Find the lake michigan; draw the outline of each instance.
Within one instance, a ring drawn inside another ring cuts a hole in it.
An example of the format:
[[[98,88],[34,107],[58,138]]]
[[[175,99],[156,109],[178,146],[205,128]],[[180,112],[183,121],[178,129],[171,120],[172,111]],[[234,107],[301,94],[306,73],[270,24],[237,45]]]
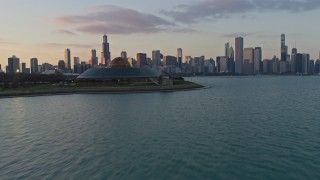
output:
[[[142,179],[181,179],[185,180],[204,179],[320,179],[320,77],[280,76],[258,76],[256,77],[195,77],[186,79],[210,87],[205,89],[191,91],[119,94],[84,94],[49,96],[8,98],[0,99],[0,179]]]

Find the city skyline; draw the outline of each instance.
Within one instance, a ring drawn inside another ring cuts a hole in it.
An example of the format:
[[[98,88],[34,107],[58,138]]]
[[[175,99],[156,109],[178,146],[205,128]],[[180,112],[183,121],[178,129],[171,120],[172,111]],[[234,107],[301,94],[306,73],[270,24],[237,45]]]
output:
[[[149,2],[144,0],[138,2],[122,1],[112,1],[104,2],[97,0],[89,2],[84,1],[72,2],[57,1],[53,2],[37,2],[38,11],[30,12],[32,3],[14,0],[9,2],[4,2],[0,9],[5,14],[9,14],[9,9],[15,9],[18,14],[0,17],[3,24],[2,34],[0,36],[0,63],[3,69],[7,63],[7,59],[13,55],[19,57],[21,62],[26,62],[28,67],[30,66],[30,59],[36,57],[42,63],[46,62],[54,64],[59,60],[64,59],[64,50],[69,48],[72,53],[71,60],[75,55],[85,62],[91,58],[90,49],[96,49],[100,63],[101,35],[106,33],[109,37],[110,49],[113,58],[120,55],[121,51],[126,50],[129,57],[135,57],[136,53],[147,53],[148,57],[152,57],[152,50],[160,50],[165,55],[176,55],[177,48],[183,48],[183,56],[199,56],[203,55],[207,58],[224,55],[224,44],[229,41],[231,46],[235,47],[234,38],[238,36],[244,37],[244,47],[260,47],[264,50],[262,59],[270,59],[275,55],[280,58],[280,49],[279,36],[284,32],[289,53],[293,47],[297,47],[298,52],[309,53],[312,59],[318,59],[320,49],[318,45],[319,37],[311,22],[316,22],[319,11],[320,1],[295,1],[265,2],[265,6],[257,5],[246,13],[242,10],[237,9],[236,5],[248,7],[258,1],[225,1],[219,0],[195,1],[183,1],[179,0],[172,3]],[[195,10],[209,10],[213,12],[194,13]],[[111,26],[100,27],[96,25],[102,22]],[[189,23],[184,17],[189,17]],[[259,9],[262,13],[258,14]],[[279,10],[281,6],[283,11]]]

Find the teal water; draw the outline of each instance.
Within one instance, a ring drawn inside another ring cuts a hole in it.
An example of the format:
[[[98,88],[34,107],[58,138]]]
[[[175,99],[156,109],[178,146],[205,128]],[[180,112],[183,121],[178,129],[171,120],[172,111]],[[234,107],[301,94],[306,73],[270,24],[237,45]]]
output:
[[[189,80],[212,87],[208,89],[167,93],[106,94],[84,95],[69,95],[0,99],[0,179],[185,179],[311,179],[320,179],[320,84],[320,77],[242,77],[220,78],[210,77],[206,78],[190,78]]]

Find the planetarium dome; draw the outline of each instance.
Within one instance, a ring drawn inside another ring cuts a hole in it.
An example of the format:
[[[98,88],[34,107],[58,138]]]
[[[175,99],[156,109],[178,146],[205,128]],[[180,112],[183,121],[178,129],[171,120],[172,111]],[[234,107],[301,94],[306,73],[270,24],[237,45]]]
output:
[[[131,67],[130,63],[126,60],[120,57],[116,57],[118,58],[113,59],[110,64],[109,67],[110,68],[131,68]]]
[[[89,69],[76,78],[78,82],[95,82],[99,81],[106,82],[117,82],[121,81],[132,82],[143,82],[150,81],[154,82],[156,78],[156,80],[160,78],[161,74],[161,73],[149,67],[143,67],[139,68],[131,67],[129,62],[126,60],[120,57],[119,57],[112,60],[108,68],[93,68]]]

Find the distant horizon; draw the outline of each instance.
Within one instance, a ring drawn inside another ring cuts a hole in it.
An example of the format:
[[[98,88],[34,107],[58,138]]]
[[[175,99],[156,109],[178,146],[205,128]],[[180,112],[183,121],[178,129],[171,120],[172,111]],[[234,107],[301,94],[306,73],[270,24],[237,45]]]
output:
[[[296,46],[299,53],[307,53],[316,61],[319,57],[319,45],[320,37],[316,27],[317,16],[320,12],[320,2],[314,0],[304,1],[292,1],[286,0],[279,2],[270,2],[266,1],[261,5],[256,0],[250,1],[200,0],[196,2],[189,0],[178,0],[173,3],[168,0],[157,2],[150,2],[146,0],[140,0],[139,3],[126,0],[118,1],[110,0],[107,5],[101,0],[69,2],[58,0],[54,2],[40,2],[33,0],[26,2],[21,2],[17,0],[13,0],[9,2],[4,2],[0,8],[1,12],[8,15],[0,17],[0,21],[3,22],[2,31],[0,38],[0,63],[4,71],[8,62],[8,58],[15,54],[23,62],[30,66],[30,59],[35,57],[39,59],[39,63],[48,63],[56,65],[58,61],[64,59],[64,50],[70,48],[72,57],[80,57],[80,61],[88,61],[91,55],[91,50],[96,48],[100,63],[101,57],[100,53],[103,33],[109,37],[111,59],[120,56],[121,51],[126,50],[129,57],[134,57],[138,53],[145,53],[150,57],[153,50],[160,50],[163,55],[176,55],[177,48],[183,48],[183,57],[188,56],[196,57],[204,55],[206,59],[224,56],[224,46],[228,41],[234,48],[234,39],[238,36],[244,37],[244,48],[251,47],[262,47],[262,59],[270,59],[275,55],[280,58],[280,37],[282,33],[286,34],[286,43],[290,55],[292,47]],[[37,4],[37,9],[32,5]],[[15,9],[14,14],[11,9]]]

